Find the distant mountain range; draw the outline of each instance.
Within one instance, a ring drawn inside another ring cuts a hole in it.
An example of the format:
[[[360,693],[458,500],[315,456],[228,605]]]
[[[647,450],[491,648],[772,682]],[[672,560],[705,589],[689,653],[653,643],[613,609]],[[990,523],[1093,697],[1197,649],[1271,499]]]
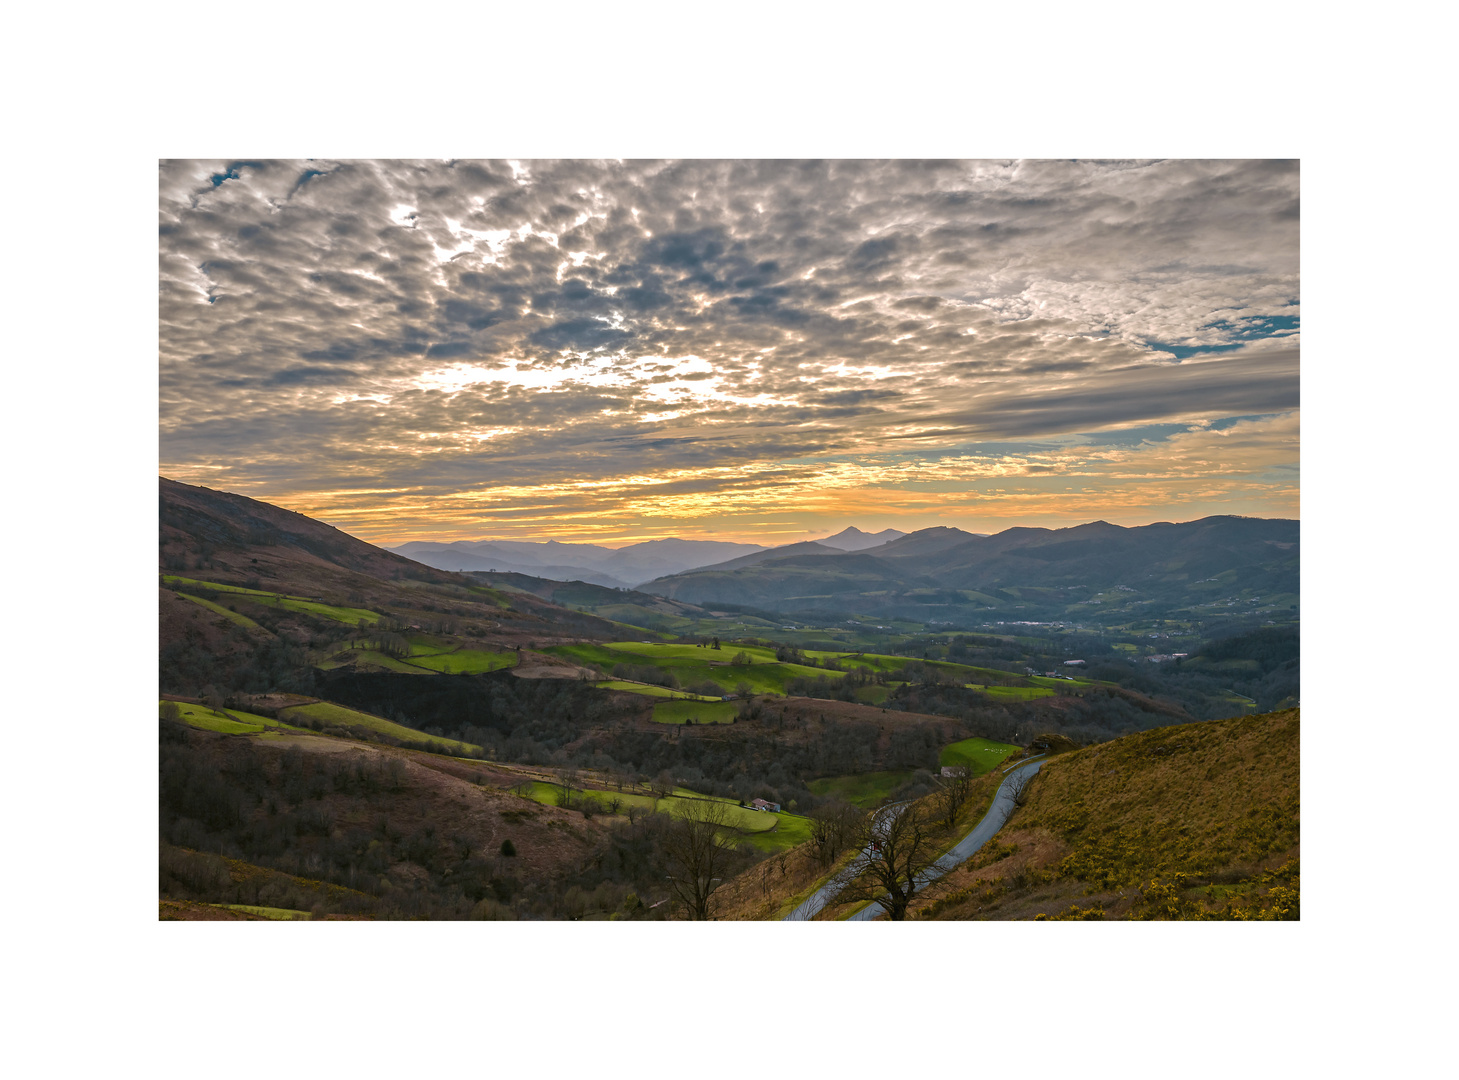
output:
[[[908,534],[890,528],[874,534],[868,534],[852,526],[833,536],[822,539],[817,543],[844,551],[855,551],[875,547],[900,538]]]
[[[1299,521],[1218,516],[1179,524],[1161,523],[1127,529],[1101,521],[1063,529],[1013,528],[987,537],[948,527],[926,528],[862,550],[835,550],[826,540],[763,550],[720,563],[679,572],[645,584],[642,591],[693,604],[734,604],[779,611],[853,610],[925,618],[965,617],[979,611],[1028,612],[1015,618],[1068,617],[1084,604],[1099,606],[1104,595],[1149,605],[1149,613],[1221,603],[1225,608],[1283,598],[1281,607],[1295,606],[1299,587]]]
[[[704,540],[662,539],[642,542],[615,549],[599,545],[524,541],[471,541],[441,542],[415,541],[385,549],[434,568],[455,571],[492,571],[527,574],[537,578],[565,581],[576,580],[612,588],[635,587],[647,581],[711,565],[732,564],[770,552],[785,555],[813,551],[846,552],[874,548],[908,535],[892,528],[872,535],[852,526],[822,541],[801,543],[772,548],[761,545]]]
[[[451,543],[415,541],[389,549],[404,557],[442,570],[512,572],[561,581],[577,580],[612,588],[631,587],[652,579],[766,550],[763,546],[716,541],[663,539],[643,542],[616,549],[593,544],[517,541],[459,541]]]

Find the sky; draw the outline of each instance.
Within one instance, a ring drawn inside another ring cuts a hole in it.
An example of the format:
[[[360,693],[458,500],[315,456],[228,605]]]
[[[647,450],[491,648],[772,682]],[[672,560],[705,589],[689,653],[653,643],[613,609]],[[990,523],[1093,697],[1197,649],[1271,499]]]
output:
[[[226,161],[160,162],[160,474],[281,504],[380,545],[416,540],[517,539],[621,544],[672,536],[783,544],[840,531],[953,525],[973,532],[1107,520],[1124,526],[1225,514],[1299,517],[1299,171],[1296,161]]]

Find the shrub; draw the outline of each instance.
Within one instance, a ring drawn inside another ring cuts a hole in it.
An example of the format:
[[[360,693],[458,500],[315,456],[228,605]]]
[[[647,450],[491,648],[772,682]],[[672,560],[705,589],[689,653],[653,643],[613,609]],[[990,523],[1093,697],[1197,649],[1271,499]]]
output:
[[[515,846],[510,838],[503,841],[500,847],[500,854],[507,857],[513,857],[517,854]]]

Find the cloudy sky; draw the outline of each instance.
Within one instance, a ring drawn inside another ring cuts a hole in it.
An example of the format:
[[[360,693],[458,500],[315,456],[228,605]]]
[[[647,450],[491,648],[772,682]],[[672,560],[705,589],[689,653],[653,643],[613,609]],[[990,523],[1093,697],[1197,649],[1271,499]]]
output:
[[[951,525],[975,531],[1104,520],[1130,525],[1224,513],[1299,516],[1299,171],[1295,162],[214,161],[160,164],[160,473],[282,504],[379,544],[418,539],[553,539],[618,544],[671,535],[785,543],[855,525],[869,531]]]

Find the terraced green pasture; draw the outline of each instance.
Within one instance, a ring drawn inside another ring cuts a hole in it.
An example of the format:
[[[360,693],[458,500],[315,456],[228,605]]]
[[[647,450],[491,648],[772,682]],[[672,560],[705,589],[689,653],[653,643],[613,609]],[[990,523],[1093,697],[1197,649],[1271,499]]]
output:
[[[197,729],[229,734],[255,734],[272,730],[299,731],[303,729],[269,718],[237,710],[217,711],[202,705],[177,702],[182,721]],[[159,706],[166,703],[159,700]]]
[[[653,720],[658,723],[677,724],[686,724],[691,717],[695,723],[731,723],[738,713],[738,705],[734,702],[676,700],[663,702],[655,705],[653,711]]]
[[[1080,678],[1064,679],[1053,679],[1042,676],[1029,676],[1028,681],[1036,686],[1048,688],[1058,692],[1066,692],[1071,689],[1083,689],[1096,685],[1094,681]]]
[[[774,819],[775,825],[773,829],[754,833],[744,842],[758,849],[769,852],[784,850],[809,840],[811,836],[811,822],[809,818],[784,812],[780,813],[754,812],[759,816]]]
[[[619,680],[608,680],[595,683],[596,687],[602,689],[625,691],[652,697],[659,697],[698,702],[709,702],[718,701],[718,698],[699,696],[657,685]]]
[[[308,705],[294,706],[280,711],[280,717],[288,719],[308,718],[321,723],[373,731],[406,742],[416,743],[429,742],[442,745],[444,749],[457,754],[480,752],[480,747],[456,740],[432,735],[378,717],[329,702],[319,702]]]
[[[332,670],[353,663],[362,666],[371,666],[398,673],[424,675],[430,673],[428,669],[390,656],[377,650],[351,647],[346,650],[342,650],[314,665],[322,670]]]
[[[798,844],[810,838],[810,820],[799,815],[758,811],[743,807],[729,800],[696,795],[678,789],[682,794],[655,801],[652,796],[638,793],[589,789],[575,793],[574,799],[590,798],[598,803],[605,814],[610,800],[616,798],[621,802],[620,813],[630,805],[676,815],[685,806],[693,802],[712,801],[725,804],[732,825],[746,835],[740,840],[764,851],[778,851]],[[544,805],[557,806],[562,790],[559,785],[538,781],[526,788],[525,797]]]
[[[454,640],[434,635],[418,634],[408,637],[412,657],[419,656],[429,656],[454,651],[461,646]]]
[[[306,911],[254,905],[230,904],[209,905],[255,915],[274,920],[308,920],[312,917],[310,912]]]
[[[164,583],[198,587],[213,591],[241,594],[247,596],[251,602],[314,615],[354,626],[362,620],[369,625],[375,625],[381,618],[377,613],[367,610],[327,604],[303,597],[299,597],[230,585],[225,585],[171,575],[162,575]]]
[[[706,665],[711,662],[728,663],[737,653],[744,651],[754,663],[776,663],[774,651],[763,647],[722,643],[721,650],[685,644],[659,644],[625,641],[609,643],[605,648],[614,652],[651,660],[658,666],[667,666],[659,661],[672,660],[698,661],[693,666]]]
[[[996,699],[1022,701],[1028,701],[1043,697],[1055,696],[1055,691],[1046,687],[1030,686],[993,686],[974,684],[968,684],[969,688],[978,690]]]
[[[475,649],[459,649],[454,651],[411,656],[410,663],[419,667],[424,667],[436,672],[458,674],[478,674],[513,667],[518,662],[517,652],[497,652]]]
[[[1011,759],[1010,755],[1021,752],[1019,747],[980,738],[969,738],[951,744],[943,748],[939,756],[939,764],[945,766],[963,765],[968,767],[973,776],[981,776]]]
[[[216,603],[199,597],[184,593],[176,594],[221,616],[233,624],[252,629],[261,629],[257,623],[245,616]]]
[[[834,797],[864,808],[870,808],[879,804],[913,775],[912,770],[877,772],[819,779],[810,782],[807,786],[814,794],[824,797]]]
[[[842,670],[777,661],[771,648],[724,643],[720,651],[693,645],[622,641],[605,645],[585,644],[549,647],[545,651],[609,671],[618,663],[649,664],[674,674],[684,686],[710,681],[727,693],[734,692],[741,682],[748,684],[752,693],[784,695],[789,682],[797,678],[839,678],[848,672],[863,668],[886,675],[900,673],[913,658],[880,654],[825,651],[805,651],[806,658],[839,661]],[[986,681],[991,678],[1007,678],[1009,673],[943,661],[915,661],[961,679]],[[885,687],[872,691],[864,700],[879,702],[886,698]],[[751,662],[748,666],[734,665],[731,660],[742,651]],[[1043,693],[1004,695],[1023,700]]]

